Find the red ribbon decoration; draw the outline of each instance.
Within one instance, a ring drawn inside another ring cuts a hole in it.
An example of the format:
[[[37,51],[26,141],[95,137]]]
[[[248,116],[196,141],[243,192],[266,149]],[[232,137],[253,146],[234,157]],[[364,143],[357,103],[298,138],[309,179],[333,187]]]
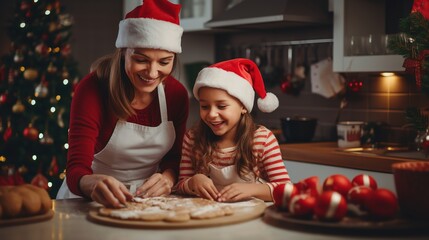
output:
[[[404,60],[403,67],[404,67],[406,72],[412,74],[414,74],[416,78],[416,84],[420,89],[421,85],[421,73],[422,65],[427,54],[428,56],[429,54],[429,50],[425,50],[421,51],[416,59],[408,58]]]
[[[420,12],[423,16],[425,19],[429,19],[429,1],[427,0],[414,0],[411,12]]]

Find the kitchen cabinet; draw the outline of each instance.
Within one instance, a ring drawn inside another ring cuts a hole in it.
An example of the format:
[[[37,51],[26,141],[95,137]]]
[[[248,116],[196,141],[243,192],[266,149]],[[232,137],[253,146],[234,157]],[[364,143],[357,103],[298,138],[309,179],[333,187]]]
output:
[[[225,9],[227,1],[225,0],[169,0],[172,2],[177,4],[178,3],[182,5],[180,15],[180,19],[181,25],[184,29],[184,32],[205,31],[210,29],[204,27],[204,23],[210,20],[214,16]],[[124,10],[124,15],[133,9],[141,4],[142,0],[123,0]]]
[[[334,14],[333,31],[334,46],[333,53],[333,71],[338,72],[401,72],[405,70],[402,66],[404,60],[402,56],[387,54],[385,45],[386,41],[386,4],[389,4],[390,0],[333,0],[333,16]]]
[[[226,0],[171,0],[171,2],[178,3],[182,5],[180,17],[181,25],[184,29],[185,32],[206,31],[211,29],[204,27],[203,25],[219,12],[224,11],[226,4]]]

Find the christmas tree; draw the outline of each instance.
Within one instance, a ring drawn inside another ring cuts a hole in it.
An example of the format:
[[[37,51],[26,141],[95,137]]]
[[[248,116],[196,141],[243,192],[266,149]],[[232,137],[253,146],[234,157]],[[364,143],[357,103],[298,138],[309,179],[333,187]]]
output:
[[[17,185],[23,183],[31,183],[47,189],[54,198],[65,176],[64,172],[67,154],[69,108],[71,103],[73,89],[79,78],[76,64],[71,55],[71,47],[69,43],[73,21],[72,16],[64,12],[59,0],[21,0],[16,3],[13,17],[8,24],[8,35],[11,41],[10,52],[1,58],[0,66],[0,185]]]
[[[393,52],[401,55],[405,57],[405,60],[403,65],[408,73],[415,75],[416,84],[424,94],[429,95],[429,63],[427,59],[429,56],[429,0],[414,0],[411,12],[407,17],[400,19],[399,26],[400,33],[389,41],[389,49]]]

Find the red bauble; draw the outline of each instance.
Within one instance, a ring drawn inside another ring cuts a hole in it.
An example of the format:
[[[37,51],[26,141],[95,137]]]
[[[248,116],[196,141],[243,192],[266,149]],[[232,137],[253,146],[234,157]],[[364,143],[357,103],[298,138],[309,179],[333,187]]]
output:
[[[3,105],[7,103],[8,101],[8,94],[6,93],[2,94],[0,96],[0,105]]]
[[[323,184],[323,191],[335,191],[339,193],[344,197],[347,198],[348,191],[352,188],[352,186],[351,182],[346,176],[339,174],[334,174],[325,179],[324,183]]]
[[[354,186],[356,187],[352,187],[348,193],[347,198],[348,203],[349,207],[350,210],[357,215],[364,215],[367,211],[367,207],[366,205],[373,191],[374,190],[369,187],[365,186]]]
[[[290,182],[286,182],[286,183],[278,185],[273,189],[273,195],[274,205],[279,209],[288,211],[290,201],[297,193],[298,195],[298,190],[294,185],[294,184]]]
[[[380,188],[373,191],[370,195],[366,203],[370,216],[376,219],[390,219],[395,217],[399,209],[399,207],[396,195],[391,191],[387,189]]]
[[[353,187],[356,186],[365,186],[369,187],[374,190],[377,189],[378,185],[376,181],[372,176],[365,174],[359,174],[352,179],[352,183]]]
[[[289,211],[292,215],[293,216],[301,218],[310,218],[312,217],[314,213],[314,209],[316,202],[316,197],[312,196],[308,194],[299,194],[294,196],[291,200],[289,207]]]
[[[343,219],[347,212],[347,202],[344,196],[337,192],[333,191],[326,191],[321,193],[317,199],[315,205],[314,212],[317,218],[324,221],[339,221]]]
[[[42,188],[46,190],[50,189],[49,188],[48,181],[46,177],[40,173],[39,173],[31,180],[31,184]]]
[[[319,177],[315,176],[311,176],[302,180],[297,183],[295,183],[295,187],[297,188],[299,193],[304,194],[309,194],[315,197],[316,197],[319,195],[320,191]]]
[[[30,125],[29,126],[25,128],[23,132],[23,136],[28,139],[34,141],[38,139],[38,137],[39,131],[35,128]]]

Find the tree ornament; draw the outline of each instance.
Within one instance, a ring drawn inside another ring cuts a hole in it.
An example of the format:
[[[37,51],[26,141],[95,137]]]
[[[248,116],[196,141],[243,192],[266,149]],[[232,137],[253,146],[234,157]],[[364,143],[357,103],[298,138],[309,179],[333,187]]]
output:
[[[43,42],[39,44],[35,47],[35,51],[43,56],[45,56],[49,53],[48,48]]]
[[[275,187],[273,191],[273,196],[274,204],[278,209],[288,211],[290,202],[293,197],[298,194],[298,190],[292,182],[285,182],[287,183],[280,184]]]
[[[14,82],[15,77],[14,72],[12,69],[10,69],[8,75],[8,83],[12,85]]]
[[[65,109],[63,108],[61,108],[58,113],[57,120],[58,125],[60,128],[64,128],[65,125],[63,119],[63,115],[65,111]]]
[[[40,143],[44,145],[49,145],[53,144],[54,140],[50,135],[46,129],[44,133],[43,132],[43,136],[40,140]]]
[[[19,98],[16,103],[12,106],[12,112],[17,113],[21,113],[25,111],[25,107]]]
[[[349,191],[352,187],[351,181],[345,176],[340,174],[335,174],[326,178],[323,184],[323,191],[335,191],[341,194],[342,196],[347,197],[347,195]]]
[[[30,4],[26,1],[22,1],[20,5],[20,10],[25,11],[29,9],[30,8]]]
[[[21,51],[16,51],[15,55],[14,56],[14,61],[15,63],[19,63],[23,61],[24,57]]]
[[[32,141],[36,141],[38,139],[39,131],[31,125],[33,124],[31,122],[23,131],[23,136],[28,139]]]
[[[52,158],[50,165],[49,170],[48,172],[50,176],[53,176],[58,174],[59,170],[59,169],[56,156],[54,155]]]
[[[54,62],[50,62],[47,68],[47,72],[53,74],[51,73],[55,73],[57,71],[57,67],[52,63]]]
[[[6,92],[1,94],[0,95],[0,105],[4,105],[7,104],[9,99],[8,98],[8,93]]]
[[[315,176],[311,176],[302,180],[297,183],[294,184],[297,189],[298,189],[299,193],[304,194],[308,194],[315,197],[318,196],[321,191],[321,187],[319,181],[319,177]]]
[[[23,75],[26,80],[33,81],[36,79],[37,79],[39,73],[38,73],[37,69],[31,68],[29,68],[24,71]]]
[[[66,79],[70,77],[68,76],[70,76],[68,71],[67,68],[63,67],[62,74],[63,75],[61,75],[63,79]]]
[[[338,221],[342,220],[345,216],[347,212],[347,203],[345,197],[341,194],[335,191],[326,191],[321,193],[316,200],[314,211],[315,214],[318,219],[324,221]]]
[[[71,46],[68,42],[67,44],[63,45],[63,47],[62,47],[60,52],[63,57],[68,57],[71,53],[72,49],[71,51]]]
[[[312,218],[314,213],[314,209],[316,202],[316,197],[312,196],[308,194],[299,194],[294,196],[291,200],[289,207],[289,211],[292,215],[292,216],[300,218]]]
[[[6,143],[9,140],[12,135],[13,132],[12,129],[10,120],[8,120],[7,125],[7,127],[3,135],[3,139]]]
[[[35,89],[35,94],[34,92],[35,97],[42,98],[44,98],[48,96],[49,92],[47,85],[48,84],[44,81],[43,81],[37,85]]]
[[[373,191],[366,204],[367,205],[370,216],[376,219],[386,220],[387,219],[391,219],[395,217],[399,209],[399,206],[396,195],[391,191],[387,189],[380,188]]]
[[[352,187],[348,193],[347,197],[348,205],[349,210],[358,216],[361,216],[366,214],[368,210],[366,205],[371,195],[374,190],[367,186],[360,185],[358,186]]]
[[[43,174],[39,173],[31,180],[31,184],[42,188],[46,190],[50,189],[49,188],[47,179]]]
[[[66,169],[64,169],[63,172],[62,171],[59,175],[59,179],[64,180],[66,176]]]
[[[377,189],[377,183],[375,179],[371,176],[367,174],[358,174],[360,175],[356,175],[352,180],[352,186],[364,186],[369,187],[374,190]]]

